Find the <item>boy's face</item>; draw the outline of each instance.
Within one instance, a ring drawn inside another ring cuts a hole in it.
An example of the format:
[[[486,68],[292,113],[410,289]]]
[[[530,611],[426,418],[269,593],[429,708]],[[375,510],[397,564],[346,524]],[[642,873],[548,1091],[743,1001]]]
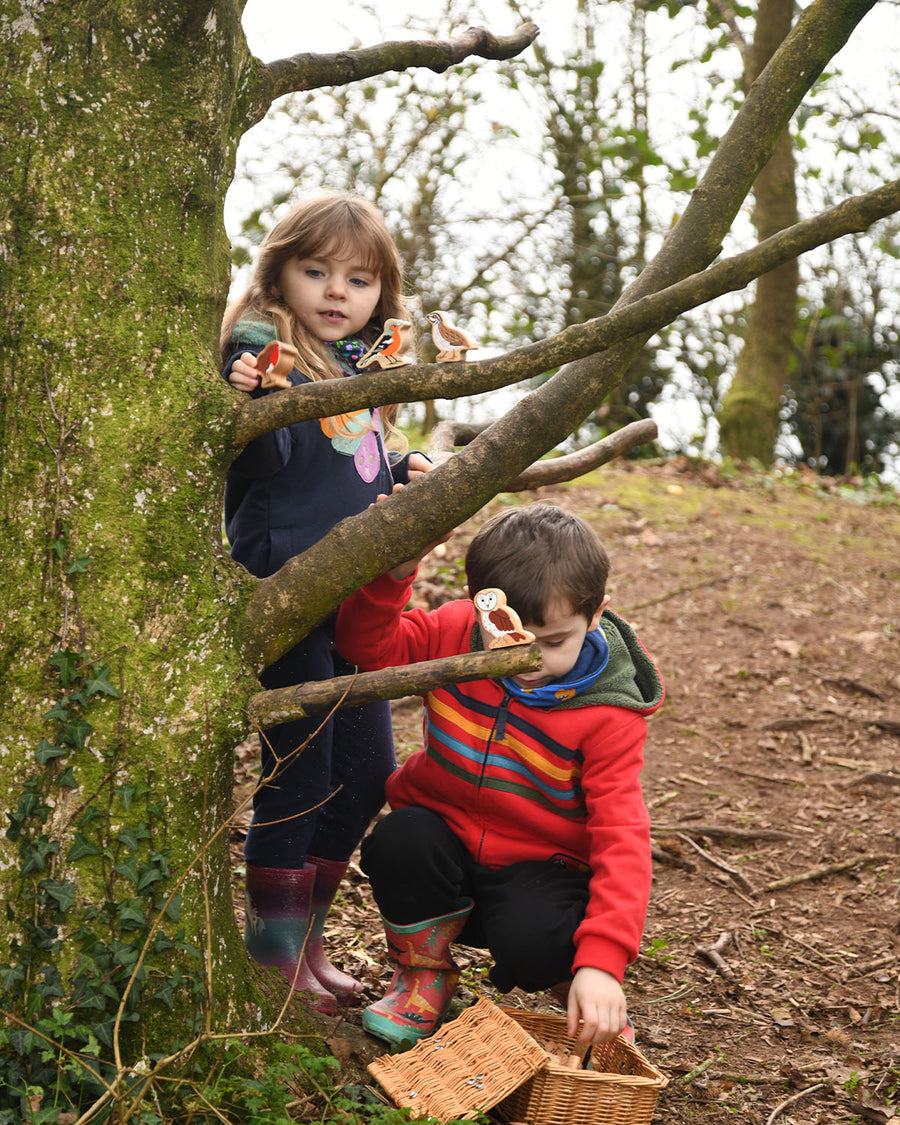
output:
[[[571,671],[578,659],[587,633],[598,626],[602,613],[609,601],[608,595],[590,621],[583,614],[574,613],[570,602],[564,598],[554,598],[546,608],[544,614],[545,624],[523,623],[525,627],[533,633],[541,651],[543,665],[541,670],[525,673],[513,678],[520,686],[531,689],[558,680]],[[490,638],[483,636],[482,640],[486,648]]]

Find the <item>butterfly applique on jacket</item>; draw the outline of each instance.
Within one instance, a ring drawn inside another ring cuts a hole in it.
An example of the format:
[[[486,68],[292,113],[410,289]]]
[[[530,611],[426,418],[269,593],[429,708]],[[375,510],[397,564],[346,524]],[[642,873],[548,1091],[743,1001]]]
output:
[[[323,434],[330,439],[333,448],[339,453],[353,458],[359,476],[369,484],[377,478],[382,460],[382,453],[378,412],[377,408],[372,410],[363,409],[318,420]],[[350,374],[355,373],[357,362],[365,352],[367,345],[355,338],[347,338],[330,345],[343,370]]]

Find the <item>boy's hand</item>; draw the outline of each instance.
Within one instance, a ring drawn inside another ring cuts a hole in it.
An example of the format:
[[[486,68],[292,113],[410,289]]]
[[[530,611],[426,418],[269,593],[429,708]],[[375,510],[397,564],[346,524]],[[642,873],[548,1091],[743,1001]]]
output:
[[[600,1043],[612,1040],[625,1029],[627,1018],[627,1006],[624,993],[617,979],[603,970],[591,967],[582,967],[576,971],[568,996],[567,1032],[581,1043]],[[579,1032],[579,1020],[583,1022]]]
[[[453,529],[426,546],[419,555],[412,559],[398,565],[394,568],[386,572],[390,577],[397,581],[402,581],[414,573],[423,559],[437,546],[449,540],[453,534]],[[398,483],[393,485],[392,494],[401,491],[405,486]],[[387,494],[379,494],[376,498],[376,503],[387,498]]]
[[[260,375],[256,367],[256,358],[253,354],[248,352],[241,355],[233,364],[228,376],[229,383],[236,389],[246,392],[250,392],[256,389],[260,382]]]

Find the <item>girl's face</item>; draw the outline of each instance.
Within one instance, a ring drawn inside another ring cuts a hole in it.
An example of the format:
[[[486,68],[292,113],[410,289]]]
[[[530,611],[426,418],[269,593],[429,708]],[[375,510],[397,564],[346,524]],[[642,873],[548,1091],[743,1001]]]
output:
[[[358,333],[372,318],[381,296],[380,276],[354,258],[337,257],[326,254],[315,258],[292,258],[283,265],[278,284],[279,293],[304,327],[316,338],[324,342],[334,342],[344,337]]]

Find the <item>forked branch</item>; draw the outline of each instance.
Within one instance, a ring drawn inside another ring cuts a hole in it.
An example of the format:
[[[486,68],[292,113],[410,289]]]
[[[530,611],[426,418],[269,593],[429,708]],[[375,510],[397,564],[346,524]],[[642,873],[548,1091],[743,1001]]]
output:
[[[542,486],[572,480],[596,469],[639,445],[655,440],[658,435],[657,424],[648,418],[630,424],[600,440],[570,454],[546,460],[536,461],[505,487],[508,492],[524,491]],[[493,420],[478,424],[449,421],[439,422],[433,429],[427,455],[438,465],[452,456],[458,446],[465,446],[492,424]]]

